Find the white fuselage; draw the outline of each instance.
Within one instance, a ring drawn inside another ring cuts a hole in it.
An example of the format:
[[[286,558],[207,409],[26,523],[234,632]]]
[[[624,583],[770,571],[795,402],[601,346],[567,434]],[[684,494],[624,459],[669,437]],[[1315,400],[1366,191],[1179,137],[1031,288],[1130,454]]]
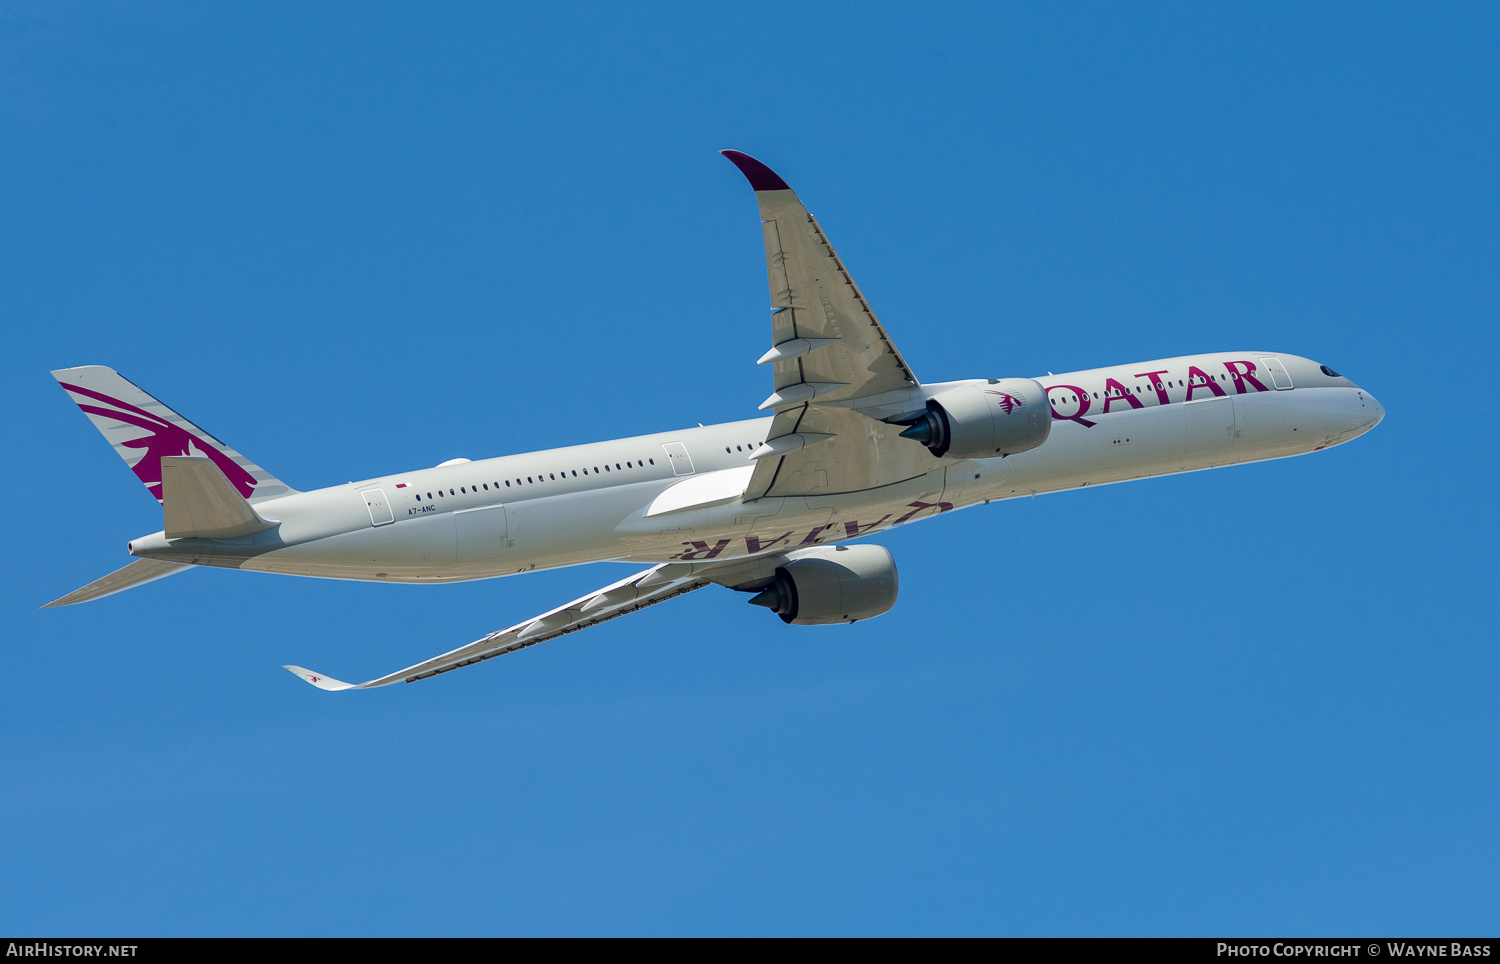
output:
[[[132,555],[192,563],[320,577],[399,582],[452,582],[606,560],[645,563],[716,560],[854,539],[967,506],[997,500],[1309,453],[1368,432],[1384,415],[1381,405],[1361,388],[1305,358],[1259,351],[1197,355],[1041,377],[1052,407],[1052,431],[1045,444],[1002,459],[962,460],[931,458],[927,473],[882,488],[743,502],[738,498],[772,419],[764,418],[429,468],[257,502],[254,508],[277,527],[233,540],[168,539],[160,532],[131,542]],[[928,395],[964,382],[924,388]]]

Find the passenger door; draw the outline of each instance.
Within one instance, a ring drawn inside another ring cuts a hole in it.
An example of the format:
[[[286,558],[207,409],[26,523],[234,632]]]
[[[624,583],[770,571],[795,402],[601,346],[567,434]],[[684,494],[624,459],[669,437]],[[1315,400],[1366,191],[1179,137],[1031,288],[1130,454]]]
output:
[[[364,500],[373,526],[381,526],[394,522],[394,516],[384,492],[379,488],[360,491],[361,496]]]
[[[695,470],[684,444],[680,442],[663,443],[662,447],[668,458],[675,475],[679,476],[693,474]]]

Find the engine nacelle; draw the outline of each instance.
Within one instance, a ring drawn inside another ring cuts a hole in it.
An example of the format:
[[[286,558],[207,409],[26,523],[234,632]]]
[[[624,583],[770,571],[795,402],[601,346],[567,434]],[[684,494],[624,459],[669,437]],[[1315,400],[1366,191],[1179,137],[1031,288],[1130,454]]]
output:
[[[750,603],[775,611],[786,623],[802,625],[822,625],[857,621],[874,617],[889,611],[896,602],[898,587],[897,571],[891,553],[883,547],[871,545],[843,546],[820,547],[794,552]]]
[[[947,391],[927,401],[927,412],[910,420],[911,427],[900,434],[927,446],[935,456],[982,459],[1013,454],[1037,447],[1048,439],[1052,420],[1046,392],[1041,384],[1032,379],[1008,378],[991,381],[988,385],[970,385]]]

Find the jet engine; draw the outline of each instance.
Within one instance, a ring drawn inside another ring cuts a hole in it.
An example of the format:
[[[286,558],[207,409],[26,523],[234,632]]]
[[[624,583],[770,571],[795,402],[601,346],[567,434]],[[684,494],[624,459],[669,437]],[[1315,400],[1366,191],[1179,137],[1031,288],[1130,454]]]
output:
[[[773,610],[785,623],[803,625],[822,625],[857,621],[881,615],[894,607],[898,591],[898,576],[892,555],[884,547],[869,545],[846,546],[840,545],[802,550],[777,569],[769,583],[756,587],[761,591],[748,602]]]
[[[1048,438],[1052,419],[1045,389],[1036,380],[1020,378],[995,379],[984,385],[971,384],[942,393],[927,401],[927,410],[887,420],[911,426],[900,435],[921,442],[936,456],[959,458],[991,458],[1023,452],[1041,445]]]

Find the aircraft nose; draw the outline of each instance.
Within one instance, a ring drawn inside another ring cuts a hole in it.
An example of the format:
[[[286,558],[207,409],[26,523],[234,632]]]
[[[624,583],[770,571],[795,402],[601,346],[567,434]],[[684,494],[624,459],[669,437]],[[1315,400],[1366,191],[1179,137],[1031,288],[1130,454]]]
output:
[[[1359,436],[1373,429],[1385,417],[1385,409],[1377,399],[1368,392],[1356,386],[1344,396],[1341,415],[1338,421],[1342,429],[1337,433],[1337,442],[1343,442]]]

